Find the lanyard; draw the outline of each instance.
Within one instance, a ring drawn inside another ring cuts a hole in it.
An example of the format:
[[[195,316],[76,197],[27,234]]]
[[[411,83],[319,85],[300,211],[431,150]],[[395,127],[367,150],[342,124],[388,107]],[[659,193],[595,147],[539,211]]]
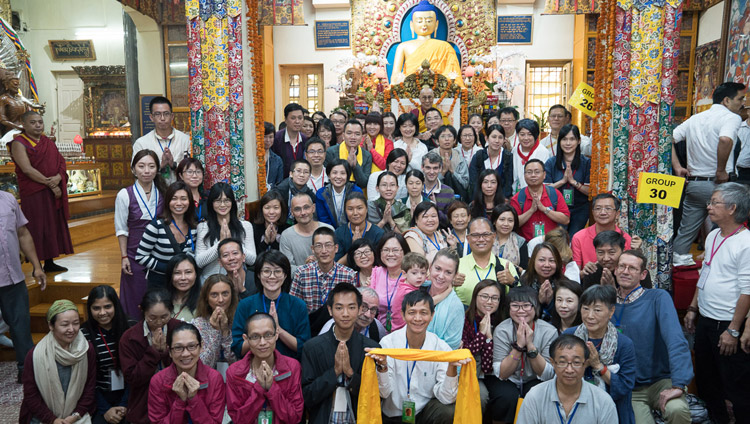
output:
[[[559,402],[555,402],[557,409],[558,416],[561,424],[566,424],[563,417],[560,407],[560,403]],[[571,423],[579,405],[581,404],[577,403],[576,404],[568,418],[567,424],[571,424]]]
[[[465,246],[465,242],[461,242],[460,239],[454,229],[452,231],[457,240],[461,247],[461,252],[465,255],[467,255],[471,253],[471,248],[469,244],[468,249],[465,253],[464,251],[467,247]]]
[[[101,328],[98,328],[99,333],[102,340],[113,362],[113,366],[117,369],[117,362],[113,354],[110,349],[102,331],[101,332]]]
[[[262,302],[264,310],[264,313],[268,313],[268,310],[267,310],[265,301],[267,297],[262,293]],[[283,293],[284,292],[280,293],[276,300],[277,307],[278,309],[278,304],[283,294]],[[274,301],[269,298],[269,309],[270,307],[270,303]],[[326,298],[327,300],[327,295]]]
[[[158,190],[155,190],[154,197],[155,195],[155,204],[156,202],[154,214],[152,214],[148,206],[148,204],[143,198],[138,190],[138,183],[137,183],[135,184],[134,185],[134,189],[139,198],[145,207],[148,213],[152,220],[153,220],[158,208]],[[152,190],[154,190],[154,186],[152,183]]]
[[[438,180],[435,185],[433,187],[429,192],[424,192],[427,197],[429,197],[438,186],[440,186],[440,182]]]
[[[435,248],[438,252],[441,249],[439,244],[437,241],[437,236],[435,236],[435,242],[433,242],[425,233],[425,236]],[[427,250],[426,248],[425,251]]]
[[[370,328],[368,325],[365,329],[364,336],[367,337],[368,337],[369,333],[369,328]]]
[[[318,189],[316,184],[315,183],[315,178],[314,178],[311,173],[310,179],[310,183],[313,185],[313,189],[314,193],[317,193]],[[325,172],[321,172],[321,188],[325,183]]]
[[[174,314],[172,318],[175,318],[181,314],[181,313],[187,305],[186,303],[182,305],[177,313]]]
[[[163,146],[162,146],[162,139],[160,139],[158,135],[154,131],[154,135],[159,146],[162,152],[164,153],[165,150]],[[171,145],[173,138],[171,139],[168,137],[167,137],[163,139],[164,140],[169,140],[168,145],[167,143],[167,148],[168,150],[171,146]]]
[[[195,246],[192,240],[192,233],[189,229],[188,231],[188,235],[186,236],[179,227],[176,223],[174,219],[173,218],[172,223],[176,228],[177,228],[180,233],[185,239],[191,247],[191,249],[194,253],[195,249]]]
[[[198,221],[199,223],[202,219],[202,204],[199,200],[198,210],[197,215]]]
[[[467,162],[469,165],[475,153],[475,150],[473,145],[472,147],[469,151],[469,156],[468,160],[467,160],[465,152],[462,146],[461,149],[460,149],[465,162]]]
[[[349,223],[348,226],[349,231],[351,239],[353,239],[353,232],[351,227],[351,223]],[[366,220],[365,223],[365,228],[362,234],[363,239],[367,231],[367,226],[368,222]]]
[[[716,239],[720,234],[720,232],[718,232],[713,241],[712,246],[711,252],[710,261],[705,261],[706,265],[710,266],[713,261],[715,255],[727,239],[731,237],[737,233],[742,227],[743,229],[743,225],[740,225],[738,228],[733,231],[730,235],[725,238],[720,242],[719,246],[714,249],[716,243]]]
[[[389,295],[389,281],[388,272],[386,269],[386,290],[387,310],[391,312],[391,305],[392,299],[394,296],[397,290],[398,281],[399,281],[403,273],[403,272],[400,273],[396,280],[396,284],[394,286],[394,293]]]
[[[336,264],[334,264],[334,273],[331,279],[331,281],[335,286],[335,281],[336,275],[338,271]],[[316,279],[317,285],[322,291],[322,288],[320,284],[318,271],[319,267],[316,267]],[[322,300],[322,304],[325,305],[327,301],[328,297],[330,293],[330,289],[328,289],[328,290],[325,295],[325,296]]]
[[[485,279],[481,279],[479,273],[478,275],[477,265],[474,266],[474,269],[479,282],[486,280],[492,271],[493,267],[494,264],[490,264],[489,270],[488,271],[484,278]]]
[[[413,361],[413,364],[411,369],[409,372],[408,365],[408,361],[407,364],[407,374],[406,372],[407,380],[407,398],[409,398],[410,394],[410,384],[412,375],[417,361]],[[406,349],[409,349],[408,340],[407,338],[406,343]]]

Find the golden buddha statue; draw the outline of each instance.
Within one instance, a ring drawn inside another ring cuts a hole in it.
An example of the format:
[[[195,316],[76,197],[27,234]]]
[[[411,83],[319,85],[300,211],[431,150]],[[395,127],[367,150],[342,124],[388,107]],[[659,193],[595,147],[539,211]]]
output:
[[[402,81],[404,76],[416,72],[421,69],[421,65],[424,60],[428,60],[432,71],[438,74],[455,77],[455,83],[464,87],[460,63],[452,45],[448,42],[432,38],[432,34],[436,32],[438,27],[437,13],[438,9],[426,0],[422,0],[412,11],[410,25],[412,32],[417,34],[417,39],[401,42],[396,49],[391,79],[392,83]]]

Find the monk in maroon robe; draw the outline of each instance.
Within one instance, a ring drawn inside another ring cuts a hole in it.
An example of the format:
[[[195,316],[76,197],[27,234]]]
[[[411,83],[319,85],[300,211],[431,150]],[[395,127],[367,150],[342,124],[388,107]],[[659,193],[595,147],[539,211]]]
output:
[[[44,126],[42,116],[36,112],[30,111],[21,116],[24,132],[16,136],[12,142],[8,143],[8,149],[11,153],[15,165],[22,210],[29,222],[27,226],[33,238],[39,260],[45,260],[44,272],[62,272],[68,270],[54,263],[53,259],[63,254],[73,254],[73,249],[67,221],[69,217],[66,166],[65,160],[59,152],[53,140],[43,134]]]

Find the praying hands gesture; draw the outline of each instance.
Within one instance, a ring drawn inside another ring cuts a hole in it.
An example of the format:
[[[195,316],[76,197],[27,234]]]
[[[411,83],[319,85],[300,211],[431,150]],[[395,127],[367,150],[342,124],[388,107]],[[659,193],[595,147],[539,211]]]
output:
[[[334,370],[337,377],[343,373],[347,375],[345,376],[349,378],[355,373],[351,367],[348,349],[345,342],[341,341],[339,344],[335,354],[335,361]]]
[[[576,187],[577,183],[577,182],[574,177],[570,164],[567,164],[567,165],[564,171],[564,175],[563,177],[564,181]]]
[[[228,226],[228,217],[224,219],[220,219],[220,239],[223,240],[229,238],[231,238],[231,231]]]
[[[377,225],[382,228],[386,225],[390,225],[392,229],[396,227],[395,223],[393,219],[392,212],[393,201],[386,201],[385,207],[383,211],[383,216],[381,220]]]
[[[200,384],[197,380],[185,372],[182,372],[175,380],[173,384],[172,389],[178,396],[181,400],[186,401],[193,398],[197,394]]]
[[[210,317],[209,320],[210,325],[215,329],[220,331],[223,336],[227,336],[229,334],[230,330],[228,323],[228,318],[224,310],[220,307],[216,307]]]
[[[257,381],[265,391],[269,391],[273,382],[273,372],[271,368],[266,361],[262,361],[258,369],[253,371],[255,375]]]
[[[526,347],[528,351],[529,350],[534,350],[533,339],[534,330],[530,327],[526,321],[522,321],[518,326],[516,337],[517,335],[517,342],[518,346],[522,348]]]
[[[548,305],[552,299],[553,292],[551,284],[549,280],[545,280],[541,286],[539,292],[539,303]]]
[[[441,170],[442,175],[446,175],[449,172],[453,172],[453,170],[451,162],[450,154],[443,154],[442,157],[443,161],[442,172]]]
[[[277,311],[275,304],[275,301],[272,300],[270,303],[269,310],[269,315],[274,319],[276,328],[280,331],[281,331],[281,326],[280,328]]]
[[[374,149],[374,145],[373,141],[370,136],[366,134],[363,138],[363,145],[365,150],[370,151]]]
[[[355,225],[351,225],[352,237],[352,242],[359,239],[364,237],[365,228],[366,228],[367,223],[366,221],[359,226]]]
[[[485,314],[480,321],[478,328],[480,333],[489,339],[492,338],[491,318],[491,314]]]
[[[278,230],[276,224],[271,223],[266,226],[264,236],[266,244],[270,245],[271,244],[275,242],[278,234]]]
[[[169,166],[170,167],[174,164],[174,160],[173,156],[169,147],[164,147],[164,148],[161,161],[162,169]]]
[[[586,362],[589,367],[596,371],[600,370],[603,366],[600,359],[599,354],[595,346],[591,341],[587,341],[586,343],[589,353],[589,358]]]
[[[354,169],[357,165],[357,147],[351,147],[347,146],[348,150],[348,154],[347,161],[349,164],[350,168]]]
[[[167,349],[166,341],[166,337],[161,328],[157,328],[156,330],[152,332],[152,345],[157,351],[161,352],[165,352]]]

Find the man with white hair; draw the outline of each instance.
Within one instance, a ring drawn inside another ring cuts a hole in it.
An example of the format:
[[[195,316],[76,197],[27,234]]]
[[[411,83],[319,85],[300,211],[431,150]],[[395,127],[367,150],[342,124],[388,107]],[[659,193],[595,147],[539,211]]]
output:
[[[388,333],[380,320],[375,319],[378,312],[379,298],[377,291],[370,287],[359,287],[358,289],[362,296],[362,304],[354,327],[356,331],[377,342]],[[327,332],[333,324],[335,320],[331,319],[322,327],[320,334]]]

